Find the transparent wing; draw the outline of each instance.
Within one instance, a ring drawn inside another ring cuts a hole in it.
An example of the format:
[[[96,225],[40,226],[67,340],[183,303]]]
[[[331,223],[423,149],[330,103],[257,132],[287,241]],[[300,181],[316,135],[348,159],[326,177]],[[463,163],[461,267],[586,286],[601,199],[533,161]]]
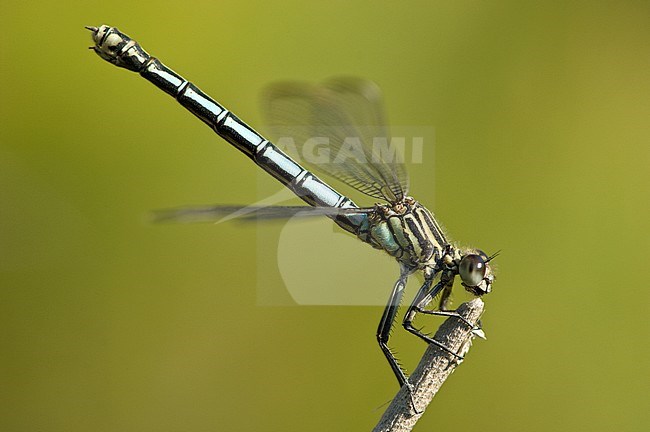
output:
[[[195,207],[186,207],[171,209],[158,210],[152,213],[154,222],[191,223],[199,223],[204,222],[219,223],[234,219],[246,221],[284,219],[295,217],[331,216],[367,214],[373,212],[374,208],[343,208],[300,206],[199,206]]]
[[[263,95],[263,108],[274,142],[305,163],[345,183],[367,195],[392,202],[402,198],[408,193],[408,177],[403,161],[403,148],[398,148],[391,142],[383,110],[380,90],[373,82],[357,78],[335,78],[320,85],[292,82],[278,83],[270,86]]]

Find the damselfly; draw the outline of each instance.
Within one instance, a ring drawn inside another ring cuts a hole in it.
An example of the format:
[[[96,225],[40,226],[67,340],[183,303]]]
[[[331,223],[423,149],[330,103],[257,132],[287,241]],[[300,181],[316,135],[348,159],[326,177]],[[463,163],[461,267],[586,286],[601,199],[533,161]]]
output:
[[[404,328],[428,343],[438,345],[457,359],[463,358],[412,325],[418,313],[458,317],[480,335],[481,331],[449,308],[451,292],[456,276],[460,277],[462,286],[475,297],[489,293],[494,278],[489,263],[495,255],[489,257],[479,249],[459,249],[449,242],[430,211],[408,195],[408,177],[402,161],[384,157],[373,149],[370,132],[387,137],[384,119],[375,88],[367,81],[351,79],[334,80],[321,86],[275,86],[269,93],[271,121],[277,126],[301,126],[289,131],[298,147],[309,141],[309,137],[328,135],[331,149],[337,154],[338,162],[314,163],[316,168],[369,196],[384,201],[368,208],[360,208],[303,167],[199,89],[143,50],[140,45],[113,27],[103,25],[99,27],[86,27],[92,32],[95,45],[92,49],[103,59],[117,66],[136,72],[170,95],[227,141],[251,158],[254,162],[311,206],[234,207],[220,206],[181,209],[160,213],[162,219],[179,221],[214,220],[235,212],[246,218],[265,219],[312,215],[328,216],[341,227],[373,247],[384,251],[396,259],[400,267],[400,275],[392,290],[377,330],[377,340],[401,386],[407,383],[407,378],[387,344],[408,277],[421,271],[425,280],[406,312],[403,321]],[[362,146],[346,146],[345,137],[359,137]],[[437,310],[426,308],[438,294],[440,298]],[[362,106],[352,106],[360,101]]]

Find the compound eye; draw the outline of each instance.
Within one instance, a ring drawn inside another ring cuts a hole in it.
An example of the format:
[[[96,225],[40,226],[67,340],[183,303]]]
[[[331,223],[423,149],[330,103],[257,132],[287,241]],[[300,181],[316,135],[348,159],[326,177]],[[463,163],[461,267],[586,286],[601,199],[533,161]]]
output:
[[[462,280],[465,285],[473,287],[477,286],[483,279],[486,273],[486,261],[479,255],[471,254],[462,258],[459,265],[459,273]]]

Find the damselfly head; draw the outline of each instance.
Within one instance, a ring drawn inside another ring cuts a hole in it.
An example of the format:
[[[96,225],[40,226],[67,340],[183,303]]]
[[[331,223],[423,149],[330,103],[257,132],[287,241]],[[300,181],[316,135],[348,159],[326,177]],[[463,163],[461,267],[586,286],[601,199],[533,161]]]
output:
[[[489,262],[495,256],[489,257],[483,252],[479,250],[474,250],[463,254],[458,265],[458,270],[462,283],[466,290],[477,296],[481,296],[490,292],[492,283],[494,279]]]

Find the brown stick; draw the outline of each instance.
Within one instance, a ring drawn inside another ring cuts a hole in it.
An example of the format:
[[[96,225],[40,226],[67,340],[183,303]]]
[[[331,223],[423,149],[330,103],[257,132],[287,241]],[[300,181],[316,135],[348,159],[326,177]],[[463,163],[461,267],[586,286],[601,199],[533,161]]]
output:
[[[410,393],[405,385],[401,388],[388,407],[373,432],[404,432],[411,431],[437,392],[459,363],[451,354],[432,344],[427,349],[419,364],[409,379],[409,383],[414,387]],[[456,317],[450,317],[443,323],[435,334],[434,339],[442,343],[453,351],[464,356],[469,349],[474,336],[470,328]],[[463,304],[456,311],[471,323],[477,323],[484,310],[484,304],[481,299],[477,298]]]

